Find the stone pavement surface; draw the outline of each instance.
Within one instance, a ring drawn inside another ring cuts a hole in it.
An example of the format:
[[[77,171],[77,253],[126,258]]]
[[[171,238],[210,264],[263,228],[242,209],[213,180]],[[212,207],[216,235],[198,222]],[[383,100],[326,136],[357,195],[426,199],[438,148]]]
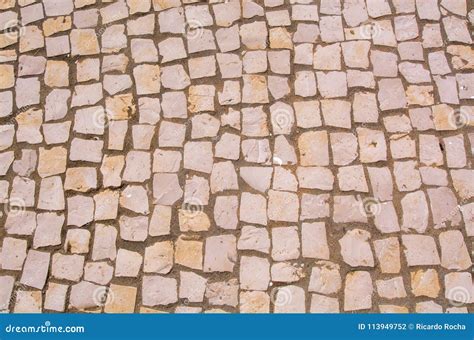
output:
[[[472,313],[474,299],[471,269],[474,231],[474,100],[473,2],[464,0],[209,0],[0,0],[0,246],[0,310],[6,312],[173,312],[311,313],[364,312]]]

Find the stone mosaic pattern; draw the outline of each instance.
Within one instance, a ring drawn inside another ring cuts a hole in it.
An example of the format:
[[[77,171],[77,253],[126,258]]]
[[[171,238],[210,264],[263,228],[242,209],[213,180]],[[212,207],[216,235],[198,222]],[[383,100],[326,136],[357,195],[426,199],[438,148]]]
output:
[[[256,1],[134,0],[0,0],[0,195],[1,211],[0,310],[7,312],[240,312],[249,313],[418,312],[469,312],[474,302],[471,253],[474,234],[474,173],[472,166],[474,147],[474,52],[472,46],[473,3],[465,0],[275,0]]]

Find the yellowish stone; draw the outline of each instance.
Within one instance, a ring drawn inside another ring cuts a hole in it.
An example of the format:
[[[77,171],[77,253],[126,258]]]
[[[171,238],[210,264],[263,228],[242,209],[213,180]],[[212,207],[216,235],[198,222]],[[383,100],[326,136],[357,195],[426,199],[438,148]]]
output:
[[[329,161],[328,148],[328,135],[326,131],[309,131],[301,134],[298,139],[298,145],[300,156],[300,162],[302,166],[306,166],[319,165],[324,166],[328,165]]]
[[[240,313],[269,313],[270,298],[268,294],[264,292],[252,291],[244,291],[240,293]]]
[[[160,69],[159,65],[153,65],[141,64],[143,65],[136,66],[133,71],[134,76],[136,85],[136,90],[139,95],[152,94],[159,93],[161,84],[160,79]]]
[[[406,93],[407,101],[409,105],[415,105],[426,106],[433,105],[434,103],[433,90],[433,86],[421,86],[411,85],[407,87]]]
[[[195,113],[205,111],[214,111],[214,104],[215,90],[214,86],[202,85],[198,85],[196,86],[191,86],[189,89],[188,104],[188,108],[190,112]]]
[[[134,103],[133,95],[130,93],[126,93],[106,98],[106,112],[108,119],[113,120],[126,120],[130,118],[134,115],[136,111],[136,107]]]
[[[151,4],[150,0],[127,0],[127,4],[131,15],[137,13],[145,13],[149,11],[150,9],[150,4]]]
[[[153,6],[155,11],[158,11],[168,9],[176,6],[176,0],[153,0]],[[178,3],[179,5],[179,2]]]
[[[292,34],[288,32],[285,28],[281,27],[277,28],[274,28],[270,30],[270,48],[273,49],[288,49],[293,50]]]
[[[13,87],[15,79],[14,78],[14,69],[13,65],[0,65],[0,89],[5,89]]]
[[[451,45],[447,47],[447,52],[452,56],[451,60],[453,67],[457,70],[470,70],[474,69],[474,50],[472,46],[456,45]]]
[[[0,60],[3,61],[15,61],[17,58],[17,54],[15,50],[13,49],[9,49],[11,50],[0,50]]]
[[[42,303],[42,295],[41,291],[29,291],[19,290],[16,294],[16,300],[14,309],[14,313],[41,313]]]
[[[445,104],[441,104],[432,106],[433,118],[436,130],[440,131],[449,130],[456,130],[456,125],[455,112],[453,108]]]
[[[203,260],[203,242],[197,240],[189,239],[184,236],[180,236],[176,242],[175,247],[175,261],[176,263],[193,269],[202,270]]]
[[[71,49],[71,53],[73,56],[78,55],[92,55],[100,53],[98,38],[95,30],[91,29],[76,29],[71,31],[70,36]]]
[[[24,141],[33,144],[39,143],[42,141],[43,137],[40,131],[41,125],[43,121],[43,114],[42,110],[33,109],[29,109],[17,115],[15,119],[18,125],[18,128],[16,134],[17,141],[22,142]]]
[[[111,156],[106,155],[103,160],[100,170],[102,174],[103,178],[103,183],[104,187],[118,187],[121,183],[121,179],[120,175],[123,168],[125,164],[125,158],[123,155]]]
[[[453,183],[454,188],[460,197],[465,202],[474,196],[474,187],[473,174],[472,170],[468,169],[460,169],[451,171],[451,176]]]
[[[97,222],[97,220],[101,220],[116,219],[117,215],[119,196],[119,191],[115,191],[107,189],[94,195],[95,207],[95,213],[94,218]]]
[[[15,5],[16,0],[0,0],[0,9],[6,9],[14,7]]]
[[[10,32],[12,33],[8,33],[0,34],[0,48],[4,48],[12,45],[18,42],[18,32]]]
[[[163,311],[162,311],[146,307],[140,307],[139,313],[144,314],[157,314],[168,313]]]
[[[44,39],[43,34],[41,29],[35,26],[25,26],[23,31],[20,37],[19,51],[22,53],[37,49],[44,47]]]
[[[380,312],[383,313],[407,313],[409,312],[407,307],[394,305],[379,305]]]
[[[147,247],[145,251],[144,263],[144,267],[143,271],[149,273],[153,273],[166,274],[170,272],[173,267],[173,241],[163,241],[161,242],[157,242],[152,245]]]
[[[86,167],[77,167],[75,168],[69,168],[66,173],[66,177],[64,185],[64,190],[72,190],[82,192],[86,192],[92,189],[97,188],[97,176],[96,172],[94,168]]]
[[[66,171],[67,155],[67,151],[65,148],[57,146],[59,147],[54,147],[48,150],[42,147],[39,149],[38,174],[42,177],[46,177],[54,175],[63,173]]]
[[[376,256],[382,272],[385,273],[399,273],[401,268],[400,259],[400,248],[399,243],[397,238],[391,237],[392,238],[383,239],[374,241],[374,248]]]
[[[243,80],[242,103],[267,103],[269,102],[267,81],[266,77],[261,75],[244,75]]]
[[[66,61],[62,61],[48,60],[46,66],[46,70],[45,74],[44,79],[45,84],[50,87],[62,87],[69,86],[69,67]]]
[[[96,0],[75,0],[74,3],[75,8],[80,8],[84,7],[88,5],[95,4],[96,2]]]

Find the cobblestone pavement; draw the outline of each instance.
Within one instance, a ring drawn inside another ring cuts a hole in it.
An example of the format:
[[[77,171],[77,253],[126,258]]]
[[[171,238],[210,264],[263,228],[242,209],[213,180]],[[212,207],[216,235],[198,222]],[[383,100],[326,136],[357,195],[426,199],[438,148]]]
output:
[[[470,312],[474,301],[471,252],[474,233],[474,173],[472,166],[474,147],[474,52],[472,46],[473,2],[462,0],[273,0],[258,1],[130,0],[0,0],[0,195],[1,211],[0,310],[7,312],[254,312],[325,312]]]

